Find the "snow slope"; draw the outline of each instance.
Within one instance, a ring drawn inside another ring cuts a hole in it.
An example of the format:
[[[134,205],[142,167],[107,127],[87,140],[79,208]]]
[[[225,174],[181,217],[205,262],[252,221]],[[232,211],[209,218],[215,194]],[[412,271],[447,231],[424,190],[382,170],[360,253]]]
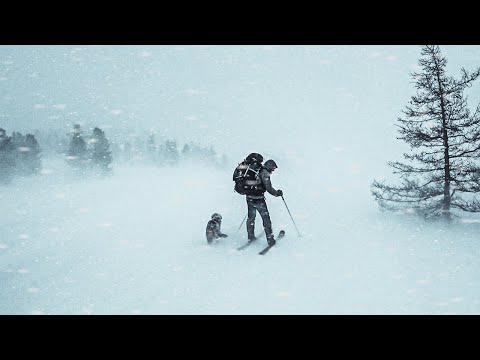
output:
[[[299,237],[282,200],[266,195],[275,232],[284,228],[288,234],[265,256],[256,255],[266,244],[265,237],[242,252],[235,249],[245,241],[245,226],[237,230],[247,211],[244,197],[233,192],[230,172],[190,165],[177,168],[117,167],[110,178],[74,179],[62,162],[49,160],[42,175],[0,187],[0,314],[474,314],[480,313],[478,225],[476,218],[460,219],[452,226],[425,222],[405,215],[381,214],[370,196],[368,175],[349,179],[329,178],[310,172],[309,177],[301,177],[281,165],[272,177],[274,187],[283,189],[285,200],[301,233]],[[203,232],[212,212],[223,214],[222,230],[230,236],[213,245],[208,245]],[[261,228],[261,218],[257,216],[257,234]]]

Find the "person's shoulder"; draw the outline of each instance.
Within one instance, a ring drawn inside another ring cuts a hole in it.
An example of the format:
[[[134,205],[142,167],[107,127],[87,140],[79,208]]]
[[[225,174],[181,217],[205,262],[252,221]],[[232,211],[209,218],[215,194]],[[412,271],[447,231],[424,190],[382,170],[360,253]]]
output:
[[[270,177],[270,173],[266,168],[262,167],[259,173],[259,176],[263,179],[269,179]]]

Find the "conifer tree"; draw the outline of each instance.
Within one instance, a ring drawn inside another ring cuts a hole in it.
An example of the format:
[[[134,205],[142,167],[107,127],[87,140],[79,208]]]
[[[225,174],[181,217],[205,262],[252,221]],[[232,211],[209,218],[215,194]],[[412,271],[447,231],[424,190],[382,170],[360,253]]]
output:
[[[471,212],[480,212],[480,202],[474,197],[480,190],[480,168],[477,161],[480,154],[480,105],[472,115],[467,105],[467,99],[463,92],[480,76],[480,67],[471,73],[461,68],[461,79],[456,79],[446,73],[447,60],[441,53],[439,46],[422,46],[421,51],[422,58],[418,61],[423,71],[412,74],[417,91],[404,111],[405,118],[398,118],[399,139],[405,141],[411,148],[410,153],[404,153],[405,162],[389,162],[395,173],[400,175],[401,185],[389,185],[375,180],[372,184],[372,194],[383,210],[408,210],[417,212],[427,218],[440,217],[451,220],[452,210],[456,209]]]

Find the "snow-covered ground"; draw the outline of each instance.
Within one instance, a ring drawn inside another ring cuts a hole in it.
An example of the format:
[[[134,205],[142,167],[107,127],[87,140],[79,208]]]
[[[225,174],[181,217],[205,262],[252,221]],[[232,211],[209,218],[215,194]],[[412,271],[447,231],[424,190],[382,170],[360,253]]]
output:
[[[137,167],[115,167],[114,174],[107,178],[74,179],[61,161],[46,160],[42,175],[17,181],[13,184],[0,187],[0,314],[476,314],[480,313],[480,248],[478,244],[479,224],[473,215],[450,226],[439,223],[428,223],[413,217],[380,213],[369,192],[370,176],[355,176],[355,168],[350,178],[327,176],[312,168],[306,177],[280,164],[272,178],[273,185],[283,190],[285,199],[300,232],[299,236],[281,198],[266,195],[275,232],[284,228],[288,234],[265,257],[257,254],[266,244],[265,237],[242,252],[235,249],[245,241],[245,226],[237,230],[246,213],[245,199],[232,191],[231,172],[191,165],[174,168]],[[213,245],[208,245],[205,238],[205,225],[214,211],[223,214],[222,230],[230,236]],[[256,233],[261,229],[261,218],[257,216]]]

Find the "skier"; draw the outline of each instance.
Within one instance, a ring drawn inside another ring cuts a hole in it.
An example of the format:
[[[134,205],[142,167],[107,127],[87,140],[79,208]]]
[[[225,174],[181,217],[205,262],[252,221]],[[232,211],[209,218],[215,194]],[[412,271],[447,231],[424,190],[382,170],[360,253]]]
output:
[[[228,236],[228,235],[221,232],[221,225],[222,217],[219,213],[215,213],[211,215],[211,220],[208,221],[206,228],[206,236],[208,244],[212,244],[213,240],[217,239],[221,237],[224,238]]]
[[[282,190],[275,190],[271,183],[270,176],[277,167],[275,161],[270,159],[266,161],[263,166],[257,162],[251,165],[259,170],[258,177],[254,180],[246,180],[247,185],[251,185],[246,194],[246,199],[248,210],[248,216],[246,224],[247,228],[248,240],[250,242],[256,239],[254,232],[255,225],[256,211],[259,212],[262,219],[268,245],[275,245],[276,241],[273,234],[271,221],[264,194],[266,190],[272,195],[278,197],[283,195]]]

